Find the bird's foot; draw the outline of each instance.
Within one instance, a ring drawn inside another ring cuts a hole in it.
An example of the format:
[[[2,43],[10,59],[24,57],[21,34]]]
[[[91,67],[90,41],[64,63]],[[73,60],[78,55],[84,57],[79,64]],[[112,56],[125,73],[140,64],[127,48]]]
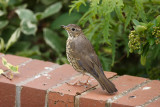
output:
[[[66,84],[73,86],[79,86],[79,84],[80,86],[79,81],[75,81],[77,82],[71,82],[73,83],[66,82]]]
[[[71,83],[67,82],[65,82],[69,85],[76,86],[87,86],[92,84],[89,84],[89,79],[91,77],[88,77],[88,79],[86,81],[82,81],[79,79],[76,81]]]

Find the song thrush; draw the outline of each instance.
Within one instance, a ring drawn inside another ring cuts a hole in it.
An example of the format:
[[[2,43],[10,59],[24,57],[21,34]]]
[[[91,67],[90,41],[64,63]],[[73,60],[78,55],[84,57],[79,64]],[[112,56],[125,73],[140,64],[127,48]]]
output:
[[[62,29],[63,28],[67,31],[68,35],[67,43],[66,46],[66,50],[67,58],[70,63],[76,71],[83,73],[81,74],[85,74],[87,73],[94,77],[99,83],[101,85],[102,89],[107,91],[109,94],[113,94],[113,93],[117,92],[117,90],[114,84],[108,79],[107,79],[105,75],[101,64],[99,59],[94,50],[92,45],[88,39],[85,36],[83,32],[80,27],[74,24],[70,24],[66,26],[62,25]]]

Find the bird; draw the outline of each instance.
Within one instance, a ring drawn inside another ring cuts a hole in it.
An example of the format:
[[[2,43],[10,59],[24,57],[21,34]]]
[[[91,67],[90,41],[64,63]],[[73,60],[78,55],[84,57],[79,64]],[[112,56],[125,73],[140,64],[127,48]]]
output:
[[[60,26],[66,30],[68,34],[68,38],[66,44],[66,52],[67,58],[69,62],[76,71],[82,73],[83,75],[87,75],[88,74],[95,78],[98,82],[104,91],[105,89],[108,94],[113,94],[117,92],[118,91],[114,84],[105,76],[101,63],[91,43],[85,36],[82,30],[78,25],[74,24],[70,24],[66,26],[64,25],[62,25]]]

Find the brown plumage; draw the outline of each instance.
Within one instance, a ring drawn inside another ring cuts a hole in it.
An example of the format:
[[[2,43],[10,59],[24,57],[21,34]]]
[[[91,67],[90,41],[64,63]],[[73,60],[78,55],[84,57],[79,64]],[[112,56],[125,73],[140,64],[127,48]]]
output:
[[[99,83],[101,85],[102,89],[107,91],[110,94],[117,92],[117,90],[114,84],[108,79],[107,79],[105,75],[101,64],[99,59],[94,50],[92,45],[89,40],[85,37],[80,27],[74,24],[70,24],[66,26],[62,26],[67,32],[69,36],[68,37],[66,48],[66,52],[68,60],[75,70],[82,73],[83,74],[88,73],[94,77]]]

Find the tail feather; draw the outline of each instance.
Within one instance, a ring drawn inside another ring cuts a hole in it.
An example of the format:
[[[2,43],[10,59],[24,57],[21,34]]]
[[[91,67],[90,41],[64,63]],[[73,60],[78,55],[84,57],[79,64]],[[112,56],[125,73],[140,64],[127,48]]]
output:
[[[106,90],[109,94],[113,94],[117,92],[118,91],[113,83],[108,79],[107,79],[105,75],[101,75],[100,78],[97,79],[103,90]]]

